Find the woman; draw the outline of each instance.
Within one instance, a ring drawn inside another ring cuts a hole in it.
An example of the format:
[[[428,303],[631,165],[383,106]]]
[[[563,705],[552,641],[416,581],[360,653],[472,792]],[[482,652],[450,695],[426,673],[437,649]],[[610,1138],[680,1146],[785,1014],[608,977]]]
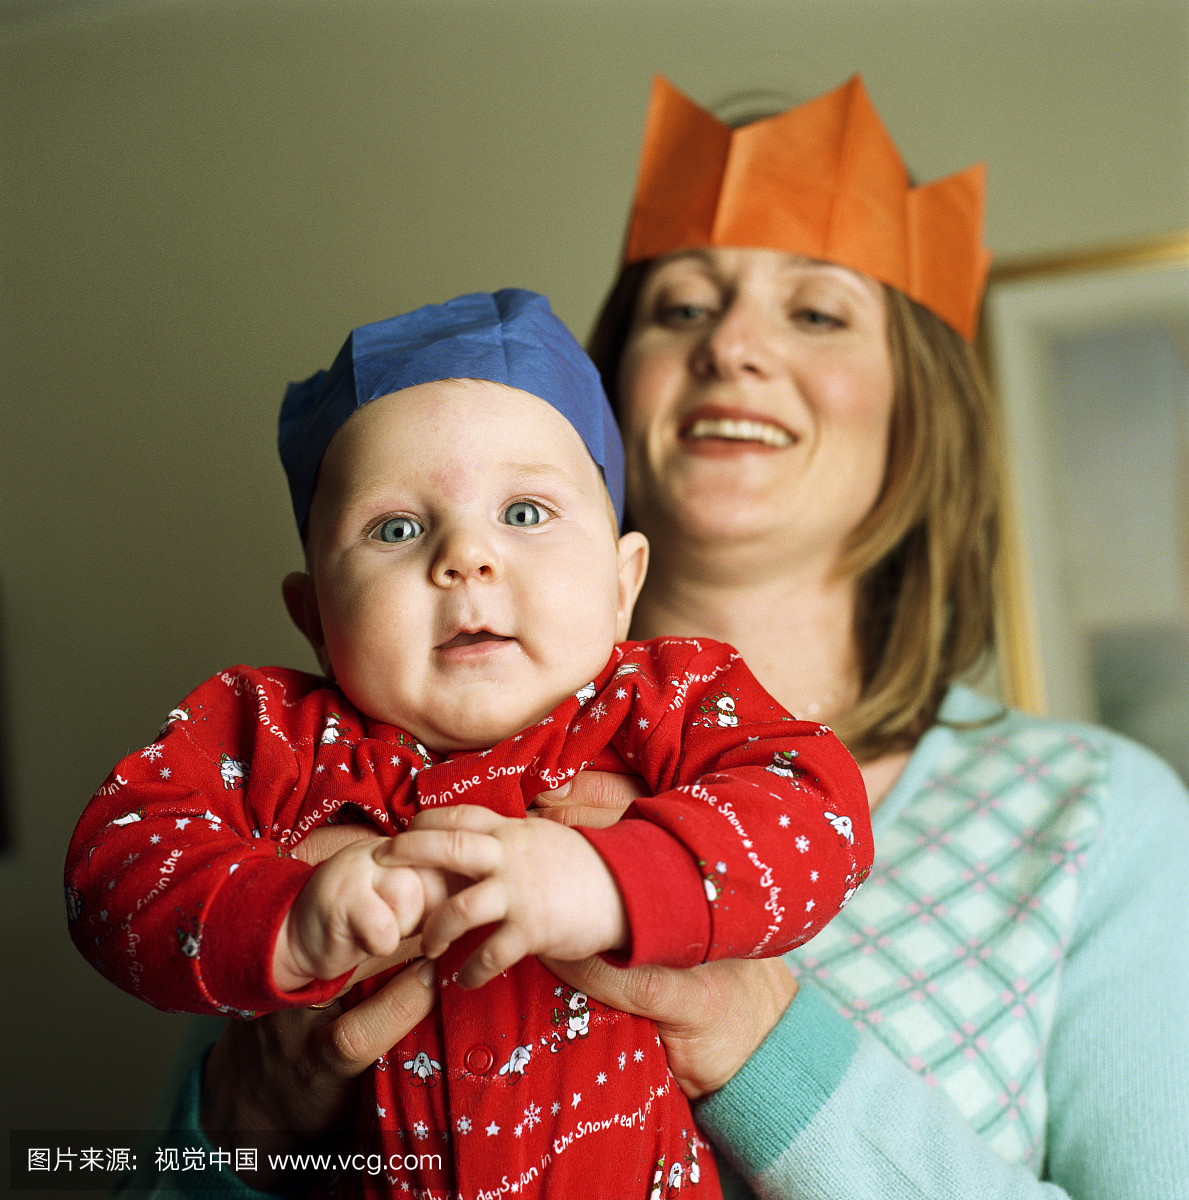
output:
[[[877,867],[841,918],[784,964],[725,963],[679,972],[555,964],[558,973],[598,998],[658,1019],[676,1077],[699,1103],[699,1123],[760,1195],[795,1197],[1189,1197],[1189,967],[1180,879],[1189,865],[1189,802],[1174,775],[1144,751],[1107,733],[1010,715],[954,683],[991,646],[991,579],[998,542],[993,419],[969,343],[987,267],[980,236],[981,178],[975,172],[913,190],[857,79],[831,95],[733,134],[661,82],[654,93],[624,273],[597,327],[594,350],[619,409],[629,456],[629,513],[653,544],[653,565],[635,614],[634,636],[702,633],[735,643],[768,689],[792,711],[832,723],[863,765],[873,808]],[[419,967],[408,968],[371,1005],[341,1016],[305,1013],[230,1031],[208,1062],[205,1128],[328,1129],[350,1093],[342,1081],[393,1043],[432,1001]],[[613,819],[627,801],[613,780],[581,781],[601,792],[542,799],[568,820]],[[282,1061],[286,1039],[298,1049],[297,1068]]]

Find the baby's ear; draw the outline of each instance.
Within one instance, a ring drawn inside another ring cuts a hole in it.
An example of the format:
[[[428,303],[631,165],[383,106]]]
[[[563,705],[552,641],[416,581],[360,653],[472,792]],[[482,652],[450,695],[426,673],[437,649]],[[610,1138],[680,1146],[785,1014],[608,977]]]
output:
[[[649,545],[645,536],[636,530],[620,536],[618,543],[618,595],[616,641],[627,639],[635,603],[645,578],[649,555]]]
[[[334,678],[323,634],[314,582],[310,574],[302,572],[293,572],[286,576],[282,584],[282,591],[287,610],[294,623],[310,643],[322,671],[328,678]]]

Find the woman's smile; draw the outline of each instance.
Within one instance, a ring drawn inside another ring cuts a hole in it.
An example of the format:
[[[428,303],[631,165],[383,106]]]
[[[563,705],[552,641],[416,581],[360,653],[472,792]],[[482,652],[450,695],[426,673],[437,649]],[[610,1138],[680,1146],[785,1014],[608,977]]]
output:
[[[678,427],[678,436],[691,452],[716,454],[733,451],[764,448],[783,449],[793,445],[798,439],[789,429],[772,418],[745,410],[708,405],[704,405],[695,410]]]

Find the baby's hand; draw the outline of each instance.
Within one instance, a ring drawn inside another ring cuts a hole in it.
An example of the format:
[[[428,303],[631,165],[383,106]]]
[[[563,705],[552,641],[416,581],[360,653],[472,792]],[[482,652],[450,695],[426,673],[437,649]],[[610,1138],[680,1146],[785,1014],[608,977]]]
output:
[[[424,954],[434,959],[467,930],[495,922],[500,926],[461,967],[457,981],[467,987],[479,987],[528,955],[547,955],[564,960],[576,960],[627,945],[627,919],[622,897],[602,858],[579,832],[552,821],[505,818],[481,807],[462,805],[429,810],[418,814],[408,832],[388,844],[381,860],[432,868],[476,880],[430,910],[422,930]]]
[[[299,894],[284,923],[275,945],[272,966],[274,981],[280,991],[294,991],[317,979],[330,980],[350,971],[368,959],[393,955],[404,937],[416,931],[427,911],[441,904],[447,894],[446,882],[439,871],[388,862],[385,855],[395,839],[368,838],[345,846],[318,866]]]

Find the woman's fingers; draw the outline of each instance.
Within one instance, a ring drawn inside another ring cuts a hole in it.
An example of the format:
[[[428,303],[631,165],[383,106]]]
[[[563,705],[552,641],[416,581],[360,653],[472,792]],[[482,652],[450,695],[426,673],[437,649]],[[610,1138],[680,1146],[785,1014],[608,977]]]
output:
[[[361,981],[422,956],[422,943],[420,933],[403,939],[393,954],[385,956],[369,958],[359,965],[352,975],[344,992]]]
[[[797,983],[781,959],[751,960],[719,960],[686,970],[649,966],[624,970],[611,967],[600,959],[589,959],[580,963],[546,962],[548,968],[566,982],[600,1002],[655,1020],[672,1072],[686,1095],[695,1100],[725,1085],[773,1029],[797,993]]]
[[[316,866],[355,841],[368,840],[379,842],[388,840],[369,827],[356,824],[320,826],[293,847],[293,856],[310,865]]]
[[[435,970],[431,962],[421,958],[395,976],[380,991],[318,1028],[315,1033],[314,1048],[318,1065],[329,1074],[343,1080],[354,1079],[405,1036],[431,1012],[436,1001]]]
[[[612,966],[599,956],[573,962],[549,959],[543,960],[548,969],[569,985],[614,1008],[650,1019],[658,1023],[680,1019],[689,1013],[691,1003],[700,999],[699,990],[690,978],[688,970],[646,965],[627,969]]]
[[[635,775],[625,775],[596,771],[583,771],[561,788],[539,794],[534,800],[530,813],[550,818],[568,826],[579,826],[602,828],[614,824],[635,800],[648,794],[642,779]]]

